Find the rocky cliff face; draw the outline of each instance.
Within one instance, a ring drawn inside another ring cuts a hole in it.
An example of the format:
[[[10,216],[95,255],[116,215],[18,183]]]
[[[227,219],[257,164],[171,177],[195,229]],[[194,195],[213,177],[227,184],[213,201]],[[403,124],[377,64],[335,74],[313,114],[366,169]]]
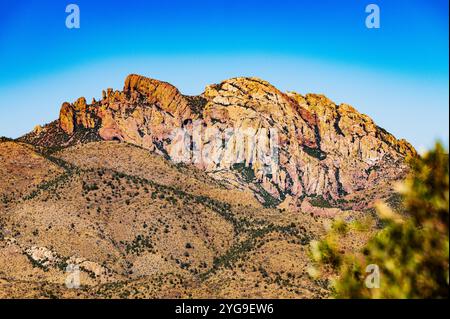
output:
[[[74,136],[80,136],[81,132],[89,132],[104,140],[119,140],[134,144],[161,154],[175,161],[189,162],[213,174],[226,171],[242,174],[242,181],[254,184],[257,197],[264,202],[280,203],[287,197],[321,196],[331,200],[337,200],[355,192],[375,186],[379,183],[401,178],[406,170],[405,157],[417,155],[414,149],[407,141],[397,139],[374,123],[368,116],[361,114],[348,104],[337,105],[322,95],[309,94],[305,96],[293,92],[283,93],[267,82],[256,78],[234,78],[215,85],[208,86],[203,94],[194,97],[182,95],[177,88],[167,83],[137,75],[129,75],[126,80],[123,91],[107,90],[100,101],[93,101],[88,105],[83,97],[72,104],[64,103],[61,109],[59,121],[54,123],[52,129],[45,128],[28,136],[29,140],[49,142],[48,132],[57,130],[61,137],[59,145],[77,142]]]

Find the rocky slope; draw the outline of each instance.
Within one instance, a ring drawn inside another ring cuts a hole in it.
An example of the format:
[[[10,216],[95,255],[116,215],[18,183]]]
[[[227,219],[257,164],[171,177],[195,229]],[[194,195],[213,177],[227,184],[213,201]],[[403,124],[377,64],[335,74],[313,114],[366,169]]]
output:
[[[7,185],[15,180],[21,191],[0,200],[0,298],[38,297],[51,298],[120,298],[257,297],[318,297],[327,295],[327,291],[308,277],[306,269],[308,264],[307,245],[323,231],[318,219],[308,214],[264,207],[254,198],[251,190],[224,184],[213,179],[205,172],[190,165],[175,164],[162,157],[130,144],[104,141],[73,146],[50,154],[47,150],[16,142],[0,142]],[[75,266],[80,270],[80,289],[66,288],[67,278]],[[19,164],[28,169],[18,170],[14,158],[19,152],[26,152]],[[1,192],[12,194],[11,190],[2,187]],[[34,183],[44,172],[45,178]],[[22,186],[24,180],[34,181]]]
[[[36,145],[61,147],[87,141],[114,140],[124,141],[158,153],[173,161],[192,163],[219,179],[232,180],[238,184],[250,184],[258,200],[268,206],[274,206],[293,198],[295,202],[306,197],[320,197],[332,202],[344,202],[348,195],[403,177],[407,168],[404,158],[417,155],[414,149],[408,142],[396,138],[378,126],[368,117],[346,104],[337,105],[323,95],[309,94],[303,96],[294,92],[283,93],[267,82],[256,78],[234,78],[215,85],[209,85],[201,96],[184,96],[173,86],[167,83],[137,75],[131,75],[126,78],[123,91],[104,90],[102,100],[87,104],[84,97],[73,103],[63,103],[59,120],[26,136],[22,140]]]
[[[283,93],[265,81],[254,78],[235,78],[207,87],[201,96],[184,96],[171,84],[135,75],[129,75],[122,91],[105,90],[101,100],[87,104],[85,97],[62,105],[59,119],[16,140],[0,138],[0,298],[196,298],[322,298],[330,295],[328,278],[314,278],[310,273],[309,243],[313,240],[322,238],[336,219],[348,223],[349,231],[344,237],[346,250],[358,249],[380,226],[371,206],[378,198],[387,199],[392,205],[399,202],[392,191],[392,183],[403,177],[407,170],[406,158],[417,154],[406,141],[401,141],[377,126],[371,119],[345,104],[337,105],[322,95]],[[65,284],[75,267],[79,272],[80,287],[76,289]]]

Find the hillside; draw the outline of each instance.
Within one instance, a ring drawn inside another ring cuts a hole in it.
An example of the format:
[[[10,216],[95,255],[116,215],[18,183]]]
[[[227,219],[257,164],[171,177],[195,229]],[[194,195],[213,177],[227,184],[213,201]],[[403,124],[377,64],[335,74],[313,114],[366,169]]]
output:
[[[387,181],[402,178],[407,168],[403,160],[409,156],[415,156],[416,152],[408,142],[399,140],[375,124],[368,116],[361,114],[347,104],[337,105],[322,95],[289,93],[283,93],[267,82],[254,78],[235,78],[207,87],[204,93],[196,97],[184,96],[170,84],[136,75],[131,75],[126,78],[123,91],[108,90],[103,92],[103,99],[87,104],[83,96],[72,104],[65,102],[62,106],[59,120],[22,138],[25,142],[46,147],[63,147],[80,143],[99,140],[115,140],[127,142],[160,154],[176,162],[190,163],[208,172],[216,173],[224,171],[237,170],[244,174],[246,178],[257,182],[255,194],[266,206],[275,206],[285,200],[287,195],[297,198],[304,196],[320,196],[333,201],[343,198],[347,195]]]
[[[131,74],[126,80],[123,91],[105,90],[102,100],[87,104],[85,97],[62,105],[59,119],[16,140],[2,139],[0,145],[0,298],[22,297],[95,298],[214,298],[218,297],[269,298],[323,298],[330,294],[327,279],[315,280],[310,275],[309,243],[325,234],[333,222],[338,219],[352,225],[346,244],[348,250],[358,249],[379,226],[371,208],[378,198],[396,204],[391,184],[404,177],[408,170],[406,159],[417,154],[410,144],[393,136],[347,104],[337,105],[322,95],[283,93],[267,82],[254,78],[235,78],[207,87],[201,96],[184,96],[171,84]],[[78,266],[81,272],[81,289],[68,289],[65,285],[67,265]]]

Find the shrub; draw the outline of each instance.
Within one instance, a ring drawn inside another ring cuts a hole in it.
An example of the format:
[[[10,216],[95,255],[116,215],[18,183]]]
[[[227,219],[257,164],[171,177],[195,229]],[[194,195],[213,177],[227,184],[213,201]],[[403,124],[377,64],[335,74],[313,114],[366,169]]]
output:
[[[333,285],[336,297],[343,298],[448,298],[449,284],[449,169],[448,156],[441,145],[437,144],[435,148],[421,158],[411,159],[411,173],[403,183],[398,187],[398,192],[402,195],[404,208],[407,214],[400,216],[385,204],[379,204],[376,209],[385,226],[377,235],[368,242],[361,252],[341,257],[343,261],[337,272],[338,276]],[[365,286],[366,267],[371,264],[378,265],[380,273],[380,287],[371,289]],[[323,246],[316,250],[315,260],[323,262],[323,254],[316,253],[323,251],[324,255],[330,254],[330,250]]]
[[[349,228],[346,222],[341,219],[336,219],[332,225],[332,229],[336,232],[340,234],[344,235],[348,233]]]
[[[320,241],[315,241],[311,242],[311,251],[312,257],[315,261],[332,266],[333,268],[337,268],[341,265],[342,259],[338,251],[338,246],[335,240],[332,236],[328,236],[328,237]]]

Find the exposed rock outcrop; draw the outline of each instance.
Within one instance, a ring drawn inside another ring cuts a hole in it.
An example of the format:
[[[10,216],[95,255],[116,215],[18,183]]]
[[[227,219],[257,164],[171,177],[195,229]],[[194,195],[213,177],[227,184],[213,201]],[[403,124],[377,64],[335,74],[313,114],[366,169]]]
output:
[[[283,93],[266,81],[255,78],[235,78],[207,87],[202,95],[195,97],[184,96],[173,86],[168,83],[132,74],[126,78],[123,91],[107,90],[100,101],[87,106],[85,98],[80,98],[74,104],[64,103],[60,111],[59,126],[70,137],[81,129],[96,129],[101,139],[126,141],[159,153],[175,161],[189,161],[211,173],[223,170],[231,170],[243,175],[244,182],[253,183],[261,201],[280,203],[288,195],[297,198],[315,195],[334,200],[375,185],[381,181],[393,180],[403,177],[407,169],[404,158],[417,155],[414,149],[407,141],[397,139],[374,123],[372,119],[346,104],[337,105],[323,95],[309,94],[304,96],[294,92]]]

